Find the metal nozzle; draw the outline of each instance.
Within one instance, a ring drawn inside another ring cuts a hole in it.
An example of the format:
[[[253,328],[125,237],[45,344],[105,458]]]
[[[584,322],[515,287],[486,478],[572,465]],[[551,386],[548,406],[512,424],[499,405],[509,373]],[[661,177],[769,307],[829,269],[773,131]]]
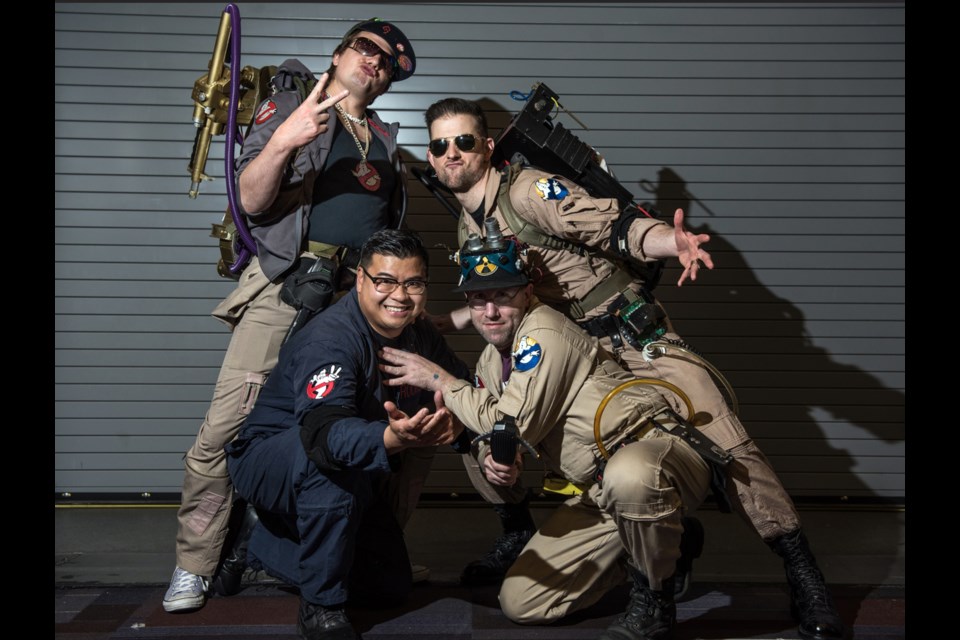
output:
[[[483,247],[483,242],[479,235],[475,233],[471,233],[468,237],[466,243],[466,249],[469,251],[480,251]]]
[[[496,219],[491,217],[484,220],[484,224],[486,236],[486,241],[488,246],[493,249],[501,249],[504,245],[503,236],[498,223]]]

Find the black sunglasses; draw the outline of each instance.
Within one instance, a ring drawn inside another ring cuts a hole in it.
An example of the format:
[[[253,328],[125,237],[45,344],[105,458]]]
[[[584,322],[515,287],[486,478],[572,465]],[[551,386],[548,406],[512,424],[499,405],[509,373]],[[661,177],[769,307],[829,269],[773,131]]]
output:
[[[365,57],[371,57],[380,55],[385,64],[393,75],[398,67],[398,63],[396,57],[384,50],[375,42],[365,37],[359,36],[348,46]]]
[[[486,138],[478,138],[472,134],[462,134],[460,135],[434,139],[429,142],[428,147],[431,154],[437,158],[445,154],[448,148],[449,140],[453,139],[456,146],[461,151],[468,152],[476,150],[477,153],[482,152],[482,141]],[[480,142],[480,148],[478,149],[478,142]]]

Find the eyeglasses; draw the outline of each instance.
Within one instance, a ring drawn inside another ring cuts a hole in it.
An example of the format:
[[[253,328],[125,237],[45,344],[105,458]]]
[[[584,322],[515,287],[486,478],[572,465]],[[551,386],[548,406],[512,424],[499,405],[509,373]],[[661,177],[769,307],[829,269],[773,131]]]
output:
[[[506,306],[511,302],[524,287],[521,286],[510,289],[495,291],[491,297],[490,291],[480,291],[467,295],[467,305],[472,308],[477,309],[485,308],[488,303],[491,302],[498,306]]]
[[[482,142],[486,138],[479,138],[471,134],[462,134],[460,135],[434,139],[429,142],[428,147],[431,154],[435,157],[439,157],[445,154],[448,148],[449,142],[452,139],[459,150],[466,152],[475,151],[479,153],[482,152]],[[479,143],[480,148],[477,148]]]
[[[395,291],[401,285],[406,293],[412,295],[418,295],[424,293],[428,283],[426,280],[418,279],[411,279],[401,282],[392,278],[372,276],[366,269],[361,266],[359,267],[373,283],[374,287],[377,292],[389,294]]]
[[[353,49],[365,57],[373,57],[379,55],[384,62],[390,72],[391,78],[398,67],[398,63],[396,57],[392,54],[382,49],[378,44],[371,40],[362,36],[354,39],[349,48]]]

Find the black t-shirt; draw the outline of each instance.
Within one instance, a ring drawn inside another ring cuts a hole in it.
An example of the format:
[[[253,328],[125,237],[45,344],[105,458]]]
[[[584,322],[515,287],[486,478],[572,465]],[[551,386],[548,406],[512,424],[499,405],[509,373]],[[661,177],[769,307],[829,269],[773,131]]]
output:
[[[352,136],[337,121],[332,145],[326,163],[314,189],[313,204],[309,218],[308,239],[333,245],[344,245],[358,250],[373,233],[389,226],[390,217],[390,203],[397,179],[385,146],[373,133],[367,160],[368,169],[365,173],[361,164],[361,154]]]

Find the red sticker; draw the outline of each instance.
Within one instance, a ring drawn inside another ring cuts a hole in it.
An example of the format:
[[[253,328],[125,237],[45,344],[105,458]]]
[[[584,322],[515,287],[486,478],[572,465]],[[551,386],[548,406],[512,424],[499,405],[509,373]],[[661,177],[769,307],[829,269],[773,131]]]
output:
[[[308,382],[306,388],[306,393],[308,398],[314,400],[319,400],[329,395],[333,390],[340,375],[342,368],[335,365],[331,365],[314,374]]]
[[[256,124],[262,124],[271,118],[277,112],[277,105],[271,100],[266,101],[268,102],[263,103],[255,117]]]

